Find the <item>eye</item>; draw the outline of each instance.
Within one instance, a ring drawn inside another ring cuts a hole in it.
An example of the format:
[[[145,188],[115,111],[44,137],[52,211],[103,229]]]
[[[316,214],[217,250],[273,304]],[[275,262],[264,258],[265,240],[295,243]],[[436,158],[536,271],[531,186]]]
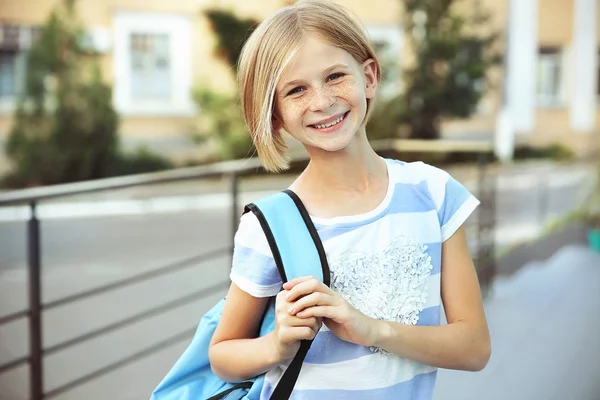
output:
[[[337,80],[344,76],[346,74],[340,73],[333,73],[327,77],[327,81],[329,82],[332,81]]]
[[[287,95],[292,95],[300,93],[305,90],[304,87],[295,87],[289,91]]]

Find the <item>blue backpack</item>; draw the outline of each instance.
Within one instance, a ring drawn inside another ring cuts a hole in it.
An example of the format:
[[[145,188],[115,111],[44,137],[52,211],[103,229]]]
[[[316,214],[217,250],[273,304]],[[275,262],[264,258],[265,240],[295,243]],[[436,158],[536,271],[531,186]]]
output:
[[[329,270],[323,246],[306,209],[296,194],[288,189],[247,205],[243,212],[253,212],[257,218],[267,239],[280,275],[283,282],[299,277],[312,275],[329,286]],[[264,380],[264,375],[236,384],[231,384],[223,381],[212,372],[208,355],[209,344],[220,319],[225,299],[224,298],[203,316],[191,342],[182,355],[152,393],[150,400],[259,400]],[[280,400],[287,400],[291,394],[312,341],[302,341],[299,350],[274,390],[271,399]],[[260,337],[275,329],[275,299],[271,298],[269,302],[261,325]]]

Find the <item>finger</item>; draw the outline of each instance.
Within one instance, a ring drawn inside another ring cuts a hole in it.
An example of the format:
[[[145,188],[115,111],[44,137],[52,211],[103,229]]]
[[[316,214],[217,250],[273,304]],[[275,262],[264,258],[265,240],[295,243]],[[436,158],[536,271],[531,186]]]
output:
[[[281,290],[276,296],[276,301],[287,301],[286,298],[286,296],[289,292],[289,290]]]
[[[320,292],[329,294],[329,288],[324,284],[320,281],[315,278],[311,278],[297,284],[292,288],[288,291],[290,292],[286,294],[286,299],[291,302],[293,302],[304,296],[311,294],[314,292]]]
[[[282,290],[276,295],[275,310],[281,312],[287,312],[292,303],[288,302],[286,295],[290,292],[287,290]]]
[[[300,318],[293,316],[286,316],[280,320],[280,325],[284,326],[293,327],[307,326],[309,327],[314,325],[318,323],[318,319],[316,318]]]
[[[319,292],[315,292],[301,298],[295,302],[291,305],[288,311],[290,315],[294,315],[299,312],[309,307],[320,305],[333,305],[333,300],[332,296]]]
[[[314,331],[317,333],[319,332],[322,326],[322,319],[320,318],[315,318],[315,322],[312,326]]]
[[[339,317],[337,310],[337,307],[329,306],[314,306],[305,309],[295,315],[299,318],[322,318],[335,319]]]
[[[314,277],[310,276],[303,276],[305,277],[301,277],[295,278],[283,284],[283,288],[286,290],[289,290],[299,283],[304,282],[311,279],[314,279]]]
[[[304,326],[302,327],[293,327],[286,329],[283,333],[282,342],[288,343],[300,340],[312,340],[316,335],[318,331],[314,331],[313,327],[308,327]]]

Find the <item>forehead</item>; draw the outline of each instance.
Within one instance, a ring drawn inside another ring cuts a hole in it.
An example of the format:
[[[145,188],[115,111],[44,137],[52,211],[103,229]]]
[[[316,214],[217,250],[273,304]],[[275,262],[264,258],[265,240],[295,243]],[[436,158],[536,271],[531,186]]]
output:
[[[315,35],[307,35],[302,41],[296,53],[288,66],[284,71],[278,85],[280,87],[290,81],[295,80],[309,79],[314,76],[320,74],[328,68],[336,64],[344,64],[352,68],[357,67],[357,62],[349,53],[342,49],[331,44]]]

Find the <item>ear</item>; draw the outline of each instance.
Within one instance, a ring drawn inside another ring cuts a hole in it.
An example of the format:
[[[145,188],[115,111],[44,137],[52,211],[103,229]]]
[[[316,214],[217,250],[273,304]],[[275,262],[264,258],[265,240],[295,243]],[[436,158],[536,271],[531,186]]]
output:
[[[374,59],[367,59],[362,65],[365,78],[365,87],[366,95],[367,99],[373,99],[376,94],[378,83],[378,71],[379,67]]]
[[[272,116],[272,123],[273,129],[277,132],[279,132],[283,127],[283,122],[276,112],[274,112]]]

